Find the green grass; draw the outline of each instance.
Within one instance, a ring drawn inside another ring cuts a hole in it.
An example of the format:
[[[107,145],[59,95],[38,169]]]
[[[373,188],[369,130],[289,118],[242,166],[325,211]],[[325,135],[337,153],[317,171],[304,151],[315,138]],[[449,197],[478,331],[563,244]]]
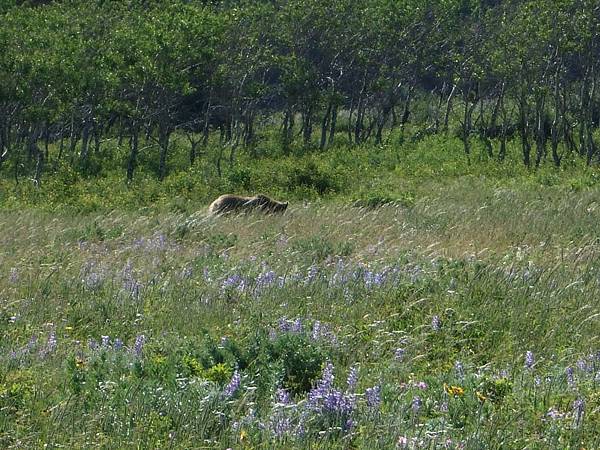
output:
[[[206,217],[204,196],[176,208],[171,200],[134,211],[126,199],[121,207],[107,206],[74,212],[74,208],[8,207],[0,211],[0,410],[0,443],[2,447],[203,448],[392,448],[403,443],[428,448],[460,448],[595,448],[600,446],[599,343],[600,313],[598,304],[600,248],[596,230],[600,217],[597,187],[574,187],[569,179],[592,179],[594,172],[575,171],[504,174],[483,173],[483,165],[441,177],[410,174],[405,166],[394,165],[394,171],[369,180],[363,176],[353,188],[314,202],[293,201],[285,216]],[[350,367],[358,368],[358,386],[343,397],[354,405],[348,409],[308,402],[307,389],[317,385],[327,362],[333,363],[336,389],[345,392]],[[290,392],[292,404],[281,404],[278,387]],[[235,372],[241,376],[240,389],[227,388]],[[381,403],[373,402],[371,387],[381,387]],[[532,368],[524,367],[527,350],[535,356]],[[121,195],[146,195],[135,188]],[[452,161],[431,168],[433,174]],[[85,192],[86,180],[76,183]],[[157,195],[168,196],[164,186]]]

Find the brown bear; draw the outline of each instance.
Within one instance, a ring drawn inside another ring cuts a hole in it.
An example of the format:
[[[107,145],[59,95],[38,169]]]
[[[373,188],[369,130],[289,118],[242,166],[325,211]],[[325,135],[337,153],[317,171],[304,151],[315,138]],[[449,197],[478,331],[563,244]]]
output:
[[[208,209],[209,213],[212,214],[217,215],[229,212],[259,210],[266,213],[282,213],[288,208],[288,202],[283,203],[271,199],[267,196],[260,194],[253,197],[247,197],[231,194],[220,195],[216,200],[212,202]]]

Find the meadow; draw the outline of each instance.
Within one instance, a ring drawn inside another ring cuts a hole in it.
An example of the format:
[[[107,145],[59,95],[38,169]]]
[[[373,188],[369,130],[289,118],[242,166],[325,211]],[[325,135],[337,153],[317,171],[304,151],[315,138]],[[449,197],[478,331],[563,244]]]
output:
[[[599,191],[594,185],[596,169],[577,167],[530,172],[509,163],[466,162],[450,138],[445,152],[426,150],[442,145],[436,136],[400,153],[387,148],[358,152],[342,166],[335,151],[291,162],[285,159],[235,165],[215,184],[197,182],[208,168],[174,174],[162,183],[126,187],[107,176],[64,184],[64,174],[48,178],[41,191],[4,181],[3,207],[0,211],[0,442],[2,448],[528,448],[598,448],[600,444],[600,308],[597,299],[600,286]],[[204,210],[212,195],[223,190],[270,192],[293,200],[283,216],[247,215],[209,218]],[[305,184],[287,185],[299,166],[313,177]],[[319,193],[321,184],[336,188]]]

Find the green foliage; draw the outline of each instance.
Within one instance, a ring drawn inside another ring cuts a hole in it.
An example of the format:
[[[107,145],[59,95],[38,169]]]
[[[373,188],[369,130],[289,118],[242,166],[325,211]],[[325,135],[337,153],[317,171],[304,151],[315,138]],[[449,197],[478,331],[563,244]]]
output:
[[[283,333],[275,338],[268,348],[269,359],[271,364],[278,364],[282,369],[281,385],[295,395],[299,395],[308,391],[312,386],[321,373],[327,356],[324,351],[313,343],[305,336],[301,334],[291,333]]]

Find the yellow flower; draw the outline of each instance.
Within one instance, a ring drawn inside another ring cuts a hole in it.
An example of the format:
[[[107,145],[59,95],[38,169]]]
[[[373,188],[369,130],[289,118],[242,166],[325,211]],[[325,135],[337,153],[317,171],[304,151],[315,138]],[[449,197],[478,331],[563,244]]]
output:
[[[447,393],[454,396],[462,396],[464,393],[464,388],[463,388],[459,386],[449,386],[446,384],[444,384],[444,387]]]
[[[77,368],[83,368],[85,364],[85,361],[81,358],[76,358],[75,363]]]
[[[72,331],[73,329],[73,327],[71,326],[66,326],[65,329],[67,331]]]
[[[247,438],[247,436],[248,436],[246,431],[244,430],[243,429],[240,433],[240,441],[244,442]]]
[[[476,391],[476,395],[478,399],[482,402],[483,402],[488,399],[487,398],[485,395],[478,391]]]

